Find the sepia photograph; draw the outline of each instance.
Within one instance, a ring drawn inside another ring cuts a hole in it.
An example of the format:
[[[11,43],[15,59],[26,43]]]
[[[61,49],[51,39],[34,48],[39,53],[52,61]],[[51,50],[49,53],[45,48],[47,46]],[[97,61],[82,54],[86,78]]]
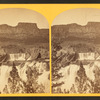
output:
[[[28,93],[50,93],[50,77],[49,58],[49,26],[48,22],[45,17],[41,14],[35,11],[23,8],[7,8],[5,9],[1,9],[0,12],[0,94],[9,94]]]
[[[70,93],[100,93],[100,9],[92,8],[79,8],[75,9],[67,10],[63,12],[56,16],[52,23],[51,29],[52,35],[51,42],[52,40],[52,93],[65,93],[69,94]]]

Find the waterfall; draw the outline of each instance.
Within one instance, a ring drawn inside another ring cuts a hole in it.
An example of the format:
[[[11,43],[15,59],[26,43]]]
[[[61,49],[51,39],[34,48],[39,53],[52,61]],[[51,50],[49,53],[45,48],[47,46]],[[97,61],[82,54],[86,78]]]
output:
[[[18,53],[14,54],[10,54],[10,61],[16,61],[14,60],[19,61],[24,61],[25,59],[25,54],[23,53]]]
[[[60,74],[63,76],[61,77],[57,80],[55,80],[54,79],[53,84],[57,84],[64,83],[62,84],[53,88],[57,91],[57,88],[60,88],[62,92],[67,91],[69,91],[69,93],[78,93],[82,93],[80,92],[82,91],[79,92],[80,87],[79,86],[80,82],[82,82],[82,88],[88,88],[82,92],[83,93],[83,92],[86,93],[90,93],[94,91],[91,89],[92,85],[91,82],[94,82],[95,84],[96,74],[99,78],[100,75],[97,73],[96,72],[100,70],[100,61],[94,61],[92,65],[90,64],[92,63],[85,65],[83,65],[83,69],[84,69],[83,73],[81,72],[80,71],[80,75],[78,74],[80,70],[81,67],[80,66],[75,64],[71,64],[62,68],[58,71],[58,74]],[[76,78],[80,78],[77,80],[76,82]],[[81,73],[82,75],[82,77],[80,77]],[[76,91],[71,90],[73,89]],[[82,80],[82,81],[79,80],[83,79]],[[85,75],[84,73],[85,71]]]
[[[64,91],[65,88],[67,91],[70,90],[73,84],[75,85],[75,79],[77,76],[77,71],[78,71],[80,67],[78,65],[72,64],[70,65],[60,69],[59,73],[62,73],[62,76],[64,76],[57,81],[55,82],[59,83],[64,82],[63,86],[62,84],[61,86],[61,90]]]
[[[10,75],[10,71],[12,70],[12,67],[6,65],[2,65],[0,68],[0,92],[3,93],[3,88],[4,90],[5,85],[8,85],[8,79]]]
[[[50,79],[49,81],[48,77],[50,73],[49,71],[44,71],[43,74],[38,77],[37,81],[40,86],[41,84],[45,87],[45,91],[44,89],[45,93],[48,93],[50,90]]]
[[[79,53],[79,60],[94,60],[95,58],[95,53]]]

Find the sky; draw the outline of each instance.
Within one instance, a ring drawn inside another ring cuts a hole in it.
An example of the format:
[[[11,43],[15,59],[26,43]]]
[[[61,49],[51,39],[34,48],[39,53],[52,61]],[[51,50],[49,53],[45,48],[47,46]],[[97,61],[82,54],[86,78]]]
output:
[[[7,24],[11,26],[15,26],[20,22],[26,22],[33,23],[37,23],[37,26],[40,28],[49,28],[48,22],[44,16],[37,12],[36,11],[23,8],[7,8],[5,9],[1,9],[0,12],[0,24]]]
[[[56,25],[67,24],[76,23],[80,25],[84,25],[83,26],[87,24],[89,22],[100,22],[100,9],[92,8],[76,8],[78,9],[73,9],[65,11],[61,13],[57,16],[56,17],[52,23],[52,25]]]

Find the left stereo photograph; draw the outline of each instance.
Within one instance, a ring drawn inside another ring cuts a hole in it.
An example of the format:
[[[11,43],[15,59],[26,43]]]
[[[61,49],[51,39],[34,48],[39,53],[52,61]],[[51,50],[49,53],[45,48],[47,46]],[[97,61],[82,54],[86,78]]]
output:
[[[0,93],[3,94],[7,94],[26,93],[50,93],[50,75],[49,56],[49,26],[48,22],[44,16],[37,12],[32,10],[21,8],[8,8],[4,9],[1,9],[0,12]]]

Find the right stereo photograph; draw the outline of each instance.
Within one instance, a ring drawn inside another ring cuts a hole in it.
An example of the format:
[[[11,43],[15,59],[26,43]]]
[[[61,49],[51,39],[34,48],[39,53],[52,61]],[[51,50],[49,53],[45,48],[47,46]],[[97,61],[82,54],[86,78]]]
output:
[[[56,17],[52,23],[51,29],[52,37],[51,36],[52,42],[52,93],[96,93],[100,93],[100,9],[92,8],[76,8],[78,9],[73,9],[65,11],[61,13],[57,16]]]

